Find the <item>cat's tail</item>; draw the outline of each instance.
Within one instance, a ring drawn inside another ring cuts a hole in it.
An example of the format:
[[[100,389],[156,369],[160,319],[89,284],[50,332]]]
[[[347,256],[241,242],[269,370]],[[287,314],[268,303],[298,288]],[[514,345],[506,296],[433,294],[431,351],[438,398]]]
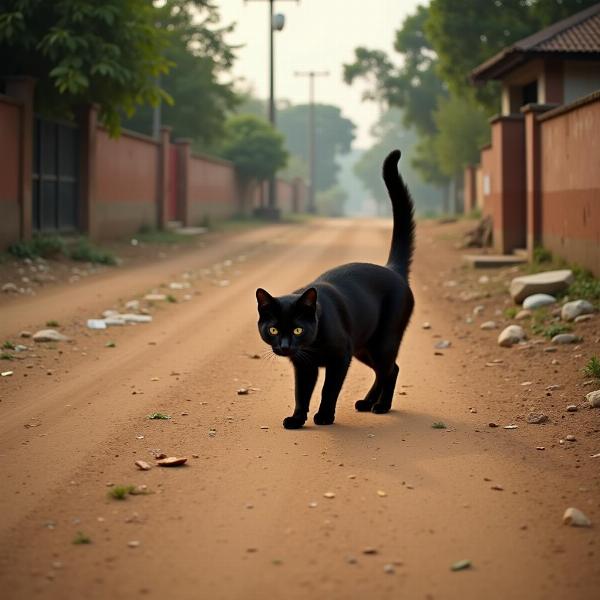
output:
[[[408,189],[398,171],[398,164],[401,154],[400,150],[393,150],[383,162],[383,177],[391,200],[393,211],[393,229],[391,246],[388,261],[386,266],[402,275],[408,282],[408,278],[414,250],[415,229],[414,214],[414,205]]]

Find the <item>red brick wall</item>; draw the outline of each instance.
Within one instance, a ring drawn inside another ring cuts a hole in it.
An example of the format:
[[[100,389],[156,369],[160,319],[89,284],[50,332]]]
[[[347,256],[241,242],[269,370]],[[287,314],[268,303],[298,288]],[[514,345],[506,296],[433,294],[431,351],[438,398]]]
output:
[[[540,155],[541,167],[540,232],[542,245],[568,261],[590,269],[596,276],[600,276],[600,92],[589,96],[587,101],[550,112],[540,118]]]
[[[157,203],[159,180],[158,176],[159,144],[150,138],[126,131],[118,138],[110,138],[107,131],[98,127],[96,142],[96,184],[92,218],[94,225],[94,237],[101,238],[117,237],[136,233],[143,226],[152,228],[156,227],[158,218]]]
[[[0,95],[0,229],[0,248],[3,248],[19,240],[20,234],[19,176],[20,123],[21,113],[20,103],[10,98]]]
[[[234,168],[232,163],[214,158],[200,155],[192,155],[189,162],[188,183],[188,203],[187,224],[192,226],[199,225],[207,219],[223,219],[231,217],[239,212],[241,208],[239,204],[237,182]]]

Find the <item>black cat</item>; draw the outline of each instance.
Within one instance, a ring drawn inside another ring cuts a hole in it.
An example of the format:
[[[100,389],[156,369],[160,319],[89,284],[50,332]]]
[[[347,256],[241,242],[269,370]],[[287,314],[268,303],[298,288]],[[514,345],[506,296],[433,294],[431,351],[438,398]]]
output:
[[[374,383],[364,399],[356,402],[355,409],[383,414],[390,410],[399,369],[396,360],[400,344],[414,307],[414,298],[407,281],[414,248],[414,220],[412,198],[397,169],[401,151],[395,150],[383,162],[383,177],[392,203],[394,221],[390,253],[386,267],[365,263],[351,263],[327,271],[310,284],[288,295],[275,298],[260,287],[256,292],[259,316],[258,326],[261,337],[277,355],[289,357],[295,370],[295,409],[293,415],[284,419],[283,424],[286,429],[301,428],[306,421],[310,401],[317,379],[319,367],[326,367],[326,374],[319,410],[313,417],[316,425],[328,425],[334,422],[337,399],[353,356],[373,369],[376,376]]]

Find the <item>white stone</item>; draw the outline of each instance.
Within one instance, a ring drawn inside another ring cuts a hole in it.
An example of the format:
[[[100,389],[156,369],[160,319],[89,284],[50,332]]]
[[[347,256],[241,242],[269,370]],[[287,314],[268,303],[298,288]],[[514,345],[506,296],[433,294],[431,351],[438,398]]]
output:
[[[577,323],[585,322],[593,319],[593,315],[591,314],[585,314],[575,317],[574,322]]]
[[[126,324],[126,321],[119,315],[111,317],[109,317],[104,319],[106,326],[122,326]]]
[[[140,309],[140,304],[139,300],[131,300],[127,302],[126,301],[125,308],[128,310],[136,311]]]
[[[147,294],[144,298],[145,300],[150,301],[165,301],[167,297],[165,294],[157,294],[151,293],[153,294]]]
[[[2,287],[2,292],[7,293],[18,293],[18,287],[13,283],[10,282],[5,284]]]
[[[33,340],[36,342],[51,342],[66,341],[70,338],[52,329],[38,330],[33,336]]]
[[[480,325],[480,329],[485,330],[491,330],[496,329],[497,326],[495,321],[486,321]]]
[[[86,324],[89,329],[93,329],[98,330],[107,328],[107,324],[104,320],[100,319],[88,319]]]
[[[565,344],[574,343],[579,342],[581,338],[576,335],[568,333],[559,334],[555,335],[552,339],[552,343]]]
[[[600,390],[596,390],[591,392],[586,395],[586,398],[592,408],[600,408]]]
[[[531,295],[525,298],[523,302],[523,309],[530,310],[539,308],[553,304],[556,302],[556,298],[548,294],[540,293]]]
[[[485,309],[486,308],[482,305],[478,305],[473,308],[473,315],[477,316],[482,313]]]
[[[578,527],[591,527],[592,524],[590,520],[583,512],[576,508],[571,507],[567,508],[563,516],[563,523],[567,525]]]
[[[561,318],[566,321],[573,321],[577,316],[591,314],[594,312],[594,308],[592,304],[585,300],[576,300],[564,304],[561,311]]]
[[[141,315],[129,313],[124,314],[120,314],[119,317],[122,320],[126,322],[137,323],[147,323],[152,321],[152,316],[148,315]]]
[[[503,330],[500,334],[498,338],[498,345],[505,347],[510,347],[515,344],[518,343],[526,338],[525,332],[522,327],[515,325],[510,325]]]
[[[518,320],[522,320],[526,319],[531,318],[532,314],[530,310],[521,310],[516,314],[515,319]]]
[[[115,310],[110,309],[108,310],[103,311],[102,316],[102,317],[107,318],[113,317],[118,315],[120,313],[119,312]]]
[[[511,296],[516,303],[520,303],[530,295],[539,293],[552,294],[565,290],[574,280],[571,270],[558,270],[517,277],[512,280],[509,289]]]

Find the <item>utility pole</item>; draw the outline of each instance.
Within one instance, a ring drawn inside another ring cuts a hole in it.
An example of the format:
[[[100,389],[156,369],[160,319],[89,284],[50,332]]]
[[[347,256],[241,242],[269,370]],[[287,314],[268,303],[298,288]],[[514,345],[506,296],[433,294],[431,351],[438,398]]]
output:
[[[285,18],[283,14],[274,14],[274,5],[276,1],[287,1],[285,0],[244,0],[245,2],[254,1],[265,1],[269,2],[269,106],[268,115],[270,123],[275,127],[276,123],[275,89],[274,82],[274,32],[283,30],[285,23]],[[266,216],[273,219],[278,219],[279,213],[277,208],[276,181],[274,176],[269,179],[268,194],[268,207],[266,211]],[[298,3],[300,0],[286,0]]]
[[[315,77],[325,77],[329,76],[329,71],[306,71],[304,72],[294,72],[297,77],[309,77],[309,170],[310,186],[308,212],[315,213],[316,209],[315,199],[316,195],[316,125],[315,102]]]

